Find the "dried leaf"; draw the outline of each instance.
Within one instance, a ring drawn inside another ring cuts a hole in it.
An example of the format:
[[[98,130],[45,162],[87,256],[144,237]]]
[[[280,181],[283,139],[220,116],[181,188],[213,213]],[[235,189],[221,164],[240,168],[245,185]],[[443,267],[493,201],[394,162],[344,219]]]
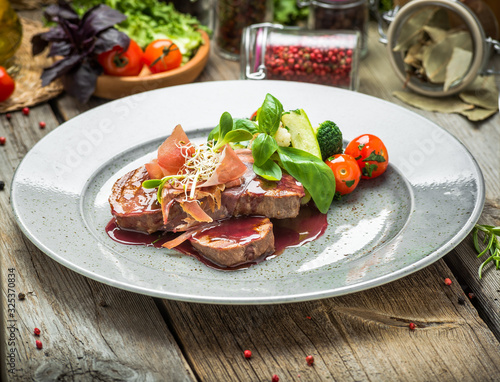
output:
[[[420,52],[423,46],[422,43],[416,43],[409,48],[404,59],[404,63],[408,65],[410,65],[417,69],[419,69],[422,65],[421,61],[422,60],[417,57],[421,56]]]
[[[444,83],[446,78],[446,68],[452,56],[455,47],[459,47],[465,50],[472,51],[472,40],[469,32],[463,31],[449,33],[446,38],[437,43],[432,44],[426,49],[422,60],[422,64],[425,70],[425,72],[429,81],[435,83]]]
[[[438,27],[434,27],[427,25],[423,27],[423,29],[429,37],[434,43],[437,43],[443,40],[447,36],[448,32],[447,30]]]
[[[443,88],[446,92],[454,82],[462,78],[467,72],[469,68],[470,64],[472,60],[472,52],[459,48],[455,47],[452,54],[451,58],[446,68],[446,72],[444,86]]]
[[[393,49],[393,51],[400,51],[405,52],[408,48],[421,40],[423,33],[423,27],[429,24],[440,8],[438,7],[426,7],[421,10],[415,13],[407,22],[403,27],[400,34],[396,45]]]
[[[499,96],[499,91],[496,85],[495,78],[492,76],[478,76],[472,84],[465,90],[460,93],[459,97],[464,101],[486,109],[491,109],[498,110]]]
[[[473,109],[474,105],[465,103],[456,97],[438,98],[430,98],[410,92],[396,91],[392,94],[405,103],[423,110],[440,112],[445,113],[457,113]]]
[[[481,121],[486,119],[495,114],[498,110],[499,109],[490,109],[476,108],[472,110],[462,111],[459,113],[465,116],[471,121]]]

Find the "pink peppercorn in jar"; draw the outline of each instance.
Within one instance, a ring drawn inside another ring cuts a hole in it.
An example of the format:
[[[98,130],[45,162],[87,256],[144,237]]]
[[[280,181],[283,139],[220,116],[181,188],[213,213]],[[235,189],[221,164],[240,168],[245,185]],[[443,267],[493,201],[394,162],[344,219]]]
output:
[[[369,14],[369,7],[368,0],[307,0],[303,1],[299,0],[297,2],[300,7],[309,6],[308,29],[353,30],[358,30],[361,34],[361,57],[365,57],[367,53],[367,38]]]
[[[353,90],[357,90],[359,82],[358,72],[360,33],[355,31],[307,30],[291,27],[287,27],[277,24],[264,23],[253,25],[244,29],[242,39],[241,66],[241,79],[256,79],[283,80],[323,84]]]
[[[270,21],[273,16],[273,0],[217,0],[216,15],[215,37],[217,52],[224,58],[232,60],[238,60],[240,52],[241,38],[243,28],[252,24]]]

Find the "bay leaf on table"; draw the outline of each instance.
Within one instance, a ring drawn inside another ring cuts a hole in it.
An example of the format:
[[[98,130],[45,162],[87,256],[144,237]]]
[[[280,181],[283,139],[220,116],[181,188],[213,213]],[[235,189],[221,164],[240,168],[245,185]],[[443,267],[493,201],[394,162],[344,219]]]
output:
[[[468,51],[458,47],[455,47],[453,50],[452,55],[447,65],[446,70],[444,85],[443,90],[447,91],[454,82],[460,79],[465,75],[469,68],[473,55],[471,51]]]
[[[499,95],[499,91],[496,85],[494,76],[478,76],[467,88],[458,95],[465,102],[487,109],[491,109],[498,110]]]
[[[499,109],[491,109],[475,108],[471,110],[466,110],[459,112],[460,114],[465,116],[466,117],[471,121],[475,122],[484,120],[495,114],[498,110]]]
[[[436,98],[431,98],[419,95],[412,92],[402,91],[394,91],[393,95],[402,101],[410,105],[426,111],[433,111],[447,113],[457,113],[474,109],[474,105],[463,102],[456,97]]]
[[[423,33],[423,26],[428,25],[441,8],[434,6],[428,6],[414,13],[402,27],[396,46],[392,50],[398,53],[398,51],[405,52],[408,48],[421,40]]]
[[[450,32],[444,39],[437,43],[430,44],[424,53],[422,60],[422,65],[429,81],[433,83],[444,83],[446,79],[446,68],[452,56],[455,47],[459,47],[464,50],[472,51],[472,40],[469,32],[465,31],[459,31],[457,32]]]

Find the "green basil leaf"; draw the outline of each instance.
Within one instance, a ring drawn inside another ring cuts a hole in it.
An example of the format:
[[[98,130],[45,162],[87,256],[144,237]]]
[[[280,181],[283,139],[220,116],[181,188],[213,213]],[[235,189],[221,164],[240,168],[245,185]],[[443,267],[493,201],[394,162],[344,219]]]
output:
[[[384,157],[382,155],[376,154],[375,150],[373,150],[368,157],[362,160],[366,162],[369,161],[375,161],[381,163],[379,162],[384,162],[386,161]]]
[[[233,129],[233,120],[231,114],[227,112],[224,112],[221,116],[219,126],[219,139],[224,139],[224,138],[227,133]]]
[[[262,177],[267,180],[278,181],[282,178],[282,170],[273,160],[269,159],[261,166],[257,166],[254,162],[253,168],[254,172],[258,175]]]
[[[218,150],[224,146],[229,143],[236,142],[247,141],[249,140],[254,136],[249,132],[245,130],[239,129],[237,130],[232,130],[227,133],[223,139],[218,141],[216,145],[214,146],[214,150]]]
[[[147,180],[142,183],[142,187],[148,189],[156,188],[157,187],[161,184],[162,180],[163,179],[149,179],[151,180]]]
[[[257,118],[259,127],[259,131],[266,133],[272,136],[275,134],[278,129],[283,111],[283,107],[279,100],[278,101],[275,97],[268,93],[258,113]]]
[[[311,195],[318,209],[323,213],[327,213],[335,194],[335,178],[332,171],[322,160],[311,154],[299,149],[288,147],[278,147],[278,152],[284,169],[304,186]]]
[[[238,118],[233,120],[233,129],[240,129],[249,131],[252,135],[258,132],[258,125],[254,122],[248,119],[240,118]]]
[[[252,151],[254,162],[257,166],[261,166],[267,161],[268,161],[273,153],[277,151],[278,145],[276,141],[272,136],[262,133],[260,133],[252,143]]]
[[[207,141],[218,141],[219,139],[219,125],[218,125],[212,129],[208,136]]]
[[[227,133],[223,140],[227,143],[236,142],[247,141],[251,139],[252,139],[253,135],[249,131],[241,129],[235,129],[237,130],[232,130]]]

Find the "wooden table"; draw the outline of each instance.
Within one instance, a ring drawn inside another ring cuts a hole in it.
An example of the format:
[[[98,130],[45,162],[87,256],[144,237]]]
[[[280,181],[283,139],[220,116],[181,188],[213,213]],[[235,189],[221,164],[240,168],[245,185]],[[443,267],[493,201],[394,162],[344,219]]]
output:
[[[270,381],[274,373],[283,381],[308,381],[327,380],[350,381],[475,381],[500,380],[500,272],[489,271],[480,282],[476,272],[481,261],[476,258],[470,235],[443,259],[412,275],[380,287],[346,296],[296,304],[264,306],[227,306],[195,304],[157,299],[117,289],[86,278],[60,265],[41,252],[22,234],[15,221],[10,207],[9,188],[15,168],[33,145],[61,123],[106,101],[93,98],[87,105],[81,105],[66,95],[32,108],[29,118],[16,111],[10,121],[0,115],[0,136],[7,136],[7,144],[0,147],[0,178],[6,182],[6,189],[0,192],[2,293],[7,294],[7,274],[13,269],[16,293],[27,294],[24,300],[16,300],[15,373],[10,375],[11,381],[90,381]],[[482,123],[469,123],[464,117],[413,110],[453,133],[472,153],[478,161],[486,179],[486,203],[480,223],[499,225],[500,185],[500,114]],[[383,45],[379,44],[373,27],[370,32],[369,55],[360,65],[361,92],[401,104],[390,93],[402,87],[391,70]],[[222,60],[213,53],[208,64],[198,81],[238,79],[240,64]],[[314,355],[315,366],[307,366],[306,355]],[[249,361],[242,356],[246,348],[254,354]],[[36,350],[35,339],[43,340],[43,350]],[[43,331],[39,339],[32,334],[36,326]],[[37,125],[43,119],[48,127],[42,131]],[[448,276],[453,282],[450,287],[443,284]],[[409,322],[416,323],[416,330],[409,330]],[[476,295],[471,300],[467,296],[468,291]]]

